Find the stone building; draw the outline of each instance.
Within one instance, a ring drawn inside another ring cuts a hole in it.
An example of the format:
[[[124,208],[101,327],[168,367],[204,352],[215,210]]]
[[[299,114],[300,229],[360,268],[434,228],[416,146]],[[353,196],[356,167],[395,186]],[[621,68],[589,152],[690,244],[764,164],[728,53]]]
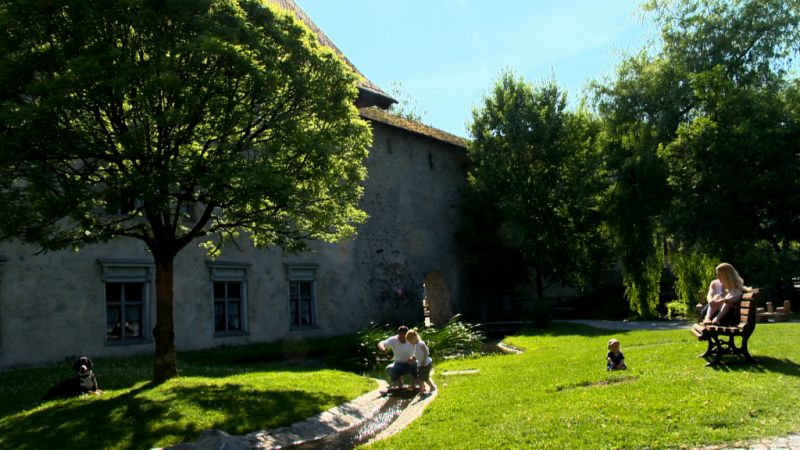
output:
[[[423,321],[422,297],[425,284],[433,321],[443,322],[459,310],[463,279],[454,233],[459,223],[460,194],[466,183],[467,158],[464,139],[384,112],[394,100],[362,75],[357,103],[362,116],[373,124],[373,146],[366,162],[369,173],[361,206],[370,216],[352,240],[337,244],[311,243],[312,251],[300,254],[284,254],[280,248],[255,249],[245,240],[227,248],[213,261],[197,246],[188,246],[175,260],[175,342],[178,350],[328,336],[354,332],[373,321],[417,324]],[[151,330],[155,322],[154,264],[143,243],[136,240],[120,240],[86,247],[75,253],[69,250],[37,254],[35,247],[14,243],[0,243],[0,368],[58,360],[71,355],[112,356],[152,353],[154,346]],[[293,12],[317,34],[321,43],[339,51],[291,0],[273,0]]]

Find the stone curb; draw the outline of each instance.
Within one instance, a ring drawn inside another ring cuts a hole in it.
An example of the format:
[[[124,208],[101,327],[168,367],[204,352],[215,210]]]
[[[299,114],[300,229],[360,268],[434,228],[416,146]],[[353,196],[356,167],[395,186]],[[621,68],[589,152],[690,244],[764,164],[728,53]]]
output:
[[[387,399],[381,395],[381,390],[389,386],[384,380],[376,380],[379,384],[378,389],[369,392],[351,401],[328,410],[303,421],[297,422],[287,427],[282,427],[270,430],[265,430],[249,433],[245,438],[254,440],[257,444],[256,449],[276,449],[311,441],[327,438],[357,426],[374,416]]]
[[[302,421],[297,422],[289,426],[253,432],[243,436],[234,436],[220,430],[206,430],[195,443],[184,443],[168,447],[162,450],[215,450],[223,448],[227,450],[277,449],[330,437],[353,428],[374,417],[388,399],[380,393],[389,386],[384,380],[376,380],[379,384],[378,388],[344,404],[335,407]],[[421,414],[423,409],[437,395],[435,391],[424,397],[416,397],[400,415],[387,428],[373,438],[371,442],[385,438],[399,431]]]
[[[747,441],[732,443],[698,447],[692,450],[770,450],[800,450],[800,434],[795,433],[780,437],[764,438],[759,438]]]
[[[368,445],[387,438],[406,428],[409,424],[419,417],[427,406],[438,396],[439,389],[438,388],[422,396],[418,395],[410,402],[388,427],[381,431],[375,436],[367,442],[359,445]]]

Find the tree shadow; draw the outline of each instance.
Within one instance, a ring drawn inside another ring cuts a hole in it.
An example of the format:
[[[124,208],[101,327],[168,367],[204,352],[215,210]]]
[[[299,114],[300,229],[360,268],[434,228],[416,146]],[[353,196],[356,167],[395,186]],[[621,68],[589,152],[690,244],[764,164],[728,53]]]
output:
[[[709,367],[717,371],[728,372],[743,372],[764,373],[771,372],[796,377],[800,376],[800,365],[789,359],[754,355],[757,362],[751,363],[736,359],[732,360],[723,355],[723,363]]]
[[[0,419],[38,407],[43,404],[41,397],[60,381],[76,376],[71,368],[74,358],[67,358],[62,362],[36,367],[20,368],[0,371]],[[326,367],[317,361],[273,361],[269,363],[253,360],[246,360],[235,363],[231,362],[224,364],[204,361],[200,358],[190,359],[178,359],[179,376],[186,377],[224,378],[238,372],[258,371],[305,372],[319,370]],[[94,371],[101,389],[107,391],[126,390],[152,379],[152,356],[137,356],[124,358],[100,358],[94,360]],[[153,388],[158,385],[151,381],[146,386]]]
[[[153,392],[159,385],[151,382],[120,395],[86,396],[45,404],[39,409],[5,417],[0,420],[0,448],[57,448],[61,449],[82,448],[152,448],[156,442],[173,444],[196,440],[201,433],[209,428],[221,429],[232,434],[245,434],[252,431],[286,425],[321,412],[324,405],[345,403],[349,398],[297,391],[256,390],[247,386],[227,383],[223,385],[203,384],[189,387],[181,386],[160,392]],[[209,423],[198,425],[192,420],[198,415],[213,414],[215,418]]]

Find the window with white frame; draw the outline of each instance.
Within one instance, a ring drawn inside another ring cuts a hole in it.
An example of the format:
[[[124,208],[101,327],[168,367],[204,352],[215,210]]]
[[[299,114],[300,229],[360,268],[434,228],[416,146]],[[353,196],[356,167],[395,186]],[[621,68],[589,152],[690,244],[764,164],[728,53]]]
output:
[[[150,342],[150,336],[145,330],[149,330],[150,304],[154,267],[151,262],[144,260],[131,260],[99,259],[98,262],[102,269],[102,280],[105,286],[105,304],[106,314],[105,341],[109,344],[136,344]]]
[[[247,332],[247,271],[250,264],[243,263],[214,261],[208,263],[212,283],[213,301],[214,336],[239,335]]]
[[[289,289],[289,299],[290,329],[305,328],[318,326],[317,313],[316,282],[316,270],[319,265],[313,264],[286,264]]]

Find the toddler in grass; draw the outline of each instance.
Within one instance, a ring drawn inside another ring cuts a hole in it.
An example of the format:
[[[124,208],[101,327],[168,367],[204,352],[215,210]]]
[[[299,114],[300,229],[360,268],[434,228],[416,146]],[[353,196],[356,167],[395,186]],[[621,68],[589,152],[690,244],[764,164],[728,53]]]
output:
[[[608,342],[607,365],[607,370],[623,370],[627,369],[624,359],[624,355],[620,350],[620,342],[616,339],[611,338]]]
[[[418,372],[417,381],[419,385],[419,390],[420,394],[424,394],[426,391],[426,383],[431,391],[437,389],[430,379],[430,375],[432,367],[432,359],[430,355],[429,349],[425,342],[421,340],[417,331],[412,329],[407,332],[406,339],[415,346],[414,357],[416,360],[418,367]]]

